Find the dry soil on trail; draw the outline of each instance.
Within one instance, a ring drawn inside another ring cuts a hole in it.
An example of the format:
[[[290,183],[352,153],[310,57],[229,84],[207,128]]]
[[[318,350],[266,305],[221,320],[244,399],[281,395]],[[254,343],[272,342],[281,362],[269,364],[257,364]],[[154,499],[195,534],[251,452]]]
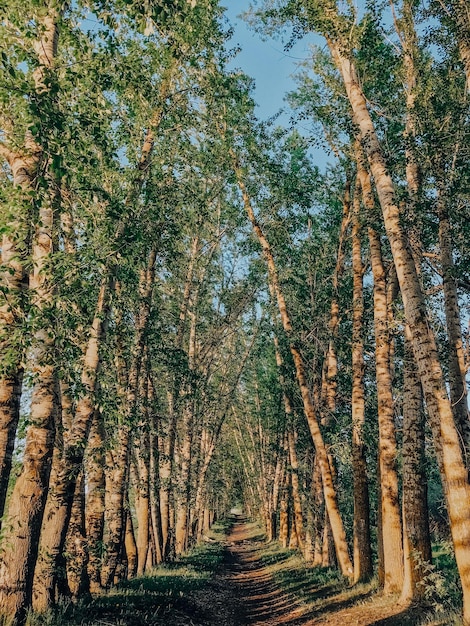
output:
[[[267,544],[258,526],[241,518],[235,518],[227,537],[223,538],[222,532],[209,533],[206,546],[200,546],[178,561],[159,569],[145,577],[134,578],[115,587],[108,593],[95,596],[89,603],[75,608],[71,604],[57,622],[35,621],[34,626],[48,626],[52,623],[62,626],[350,626],[417,626],[425,616],[427,626],[441,626],[457,623],[401,610],[396,599],[382,598],[369,586],[356,586],[347,590],[342,580],[333,571],[308,568],[299,556],[291,551],[282,551],[274,544]]]
[[[208,585],[212,588],[206,596],[208,602],[212,596],[214,604],[211,609],[213,624],[228,626],[275,626],[279,625],[298,626],[393,626],[406,625],[413,626],[419,622],[418,616],[402,611],[395,599],[383,598],[365,588],[352,596],[332,587],[325,586],[321,588],[304,590],[300,593],[286,591],[278,584],[269,564],[264,564],[261,555],[266,545],[256,526],[239,519],[234,524],[227,539],[224,559],[215,577]],[[441,621],[433,624],[446,624]]]

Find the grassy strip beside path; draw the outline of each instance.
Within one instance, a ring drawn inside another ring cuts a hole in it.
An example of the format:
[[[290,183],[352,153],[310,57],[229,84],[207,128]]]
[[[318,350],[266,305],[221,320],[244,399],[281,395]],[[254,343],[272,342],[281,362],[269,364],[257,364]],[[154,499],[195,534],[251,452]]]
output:
[[[430,567],[427,584],[428,606],[405,609],[398,606],[398,597],[382,597],[378,591],[376,578],[369,582],[350,587],[337,570],[308,566],[298,552],[281,548],[278,543],[274,542],[270,544],[260,545],[258,554],[259,558],[280,589],[291,597],[292,601],[303,607],[303,619],[297,623],[306,625],[342,626],[366,624],[373,626],[461,626],[461,604],[459,592],[455,583],[455,564],[449,556],[449,551],[440,546],[435,546],[434,555],[434,566]]]
[[[94,597],[91,601],[64,605],[44,615],[33,615],[28,622],[28,626],[172,626],[212,624],[212,616],[206,612],[211,605],[208,585],[222,561],[224,552],[223,542],[230,527],[230,522],[216,524],[208,534],[211,541],[201,543],[176,562],[157,567],[146,575],[123,582],[111,589],[108,593]]]

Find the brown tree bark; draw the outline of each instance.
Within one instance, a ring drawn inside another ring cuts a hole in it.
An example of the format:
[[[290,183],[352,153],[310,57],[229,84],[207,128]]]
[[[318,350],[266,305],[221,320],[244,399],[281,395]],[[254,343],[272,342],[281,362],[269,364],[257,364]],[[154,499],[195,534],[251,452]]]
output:
[[[380,521],[380,531],[379,535],[382,539],[380,550],[383,563],[384,593],[395,593],[401,591],[403,579],[402,537],[397,464],[397,449],[393,408],[394,407],[391,366],[391,339],[389,331],[389,305],[387,299],[387,280],[382,255],[380,237],[372,225],[375,211],[375,204],[369,175],[366,169],[360,149],[356,145],[356,159],[364,204],[368,212],[369,227],[368,232],[371,262],[374,284],[373,292],[374,302],[374,328],[379,431]]]
[[[135,536],[134,527],[129,505],[127,504],[127,509],[125,515],[126,520],[125,525],[125,536],[124,540],[127,566],[127,578],[131,579],[136,576],[138,569],[138,547]],[[144,563],[143,572],[145,568],[145,564]],[[147,527],[147,534],[148,532],[148,525]],[[147,550],[148,548],[148,542],[147,544]],[[145,556],[147,556],[146,552]]]
[[[105,550],[104,562],[101,573],[101,582],[104,588],[108,588],[113,584],[116,571],[118,566],[125,535],[125,502],[127,490],[129,457],[129,442],[130,436],[128,424],[120,424],[117,429],[115,445],[106,454],[105,524],[105,534],[104,538]]]
[[[137,524],[136,550],[137,560],[136,572],[138,576],[142,576],[145,571],[150,543],[150,532],[149,534],[151,520],[150,511],[149,476],[149,440],[148,433],[142,433],[138,440],[138,446],[134,443],[133,466],[134,471],[130,474],[134,476],[133,484],[134,484],[136,518]],[[141,428],[146,429],[143,424]]]
[[[53,251],[53,207],[50,199],[40,207],[38,224],[33,244],[32,256],[34,267],[30,282],[33,303],[38,311],[41,326],[35,330],[33,338],[32,357],[34,362],[32,368],[35,378],[31,407],[31,421],[27,432],[22,472],[17,481],[11,497],[2,540],[3,557],[0,566],[0,609],[9,615],[19,624],[23,624],[32,601],[32,583],[38,551],[39,538],[46,500],[50,474],[57,413],[60,409],[59,393],[54,364],[55,339],[47,325],[53,302],[53,296],[49,272],[46,268]]]
[[[75,485],[75,490],[66,539],[66,550],[67,556],[66,563],[68,587],[70,592],[75,599],[85,599],[89,594],[89,582],[87,572],[87,567],[88,557],[85,527],[85,483],[83,471],[78,476]]]
[[[180,452],[180,465],[177,487],[177,500],[178,506],[175,529],[175,545],[176,555],[182,554],[187,548],[189,529],[189,511],[191,491],[190,476],[191,478],[192,449],[195,415],[195,403],[193,383],[192,377],[195,371],[196,347],[196,332],[198,292],[198,287],[190,300],[190,316],[191,320],[188,353],[188,373],[189,379],[186,385],[186,398],[184,398],[184,411],[182,429],[182,440]]]
[[[426,592],[425,577],[429,570],[428,566],[431,561],[431,547],[427,498],[427,483],[425,463],[425,424],[421,385],[419,379],[410,340],[405,338],[404,376],[403,405],[403,442],[402,446],[403,462],[402,472],[403,478],[403,524],[404,546],[404,581],[401,596],[401,603],[410,604],[422,600]]]
[[[102,548],[104,525],[105,497],[105,446],[103,421],[96,408],[91,426],[85,461],[85,472],[87,488],[85,510],[85,521],[88,552],[88,573],[91,593],[98,593],[102,590],[101,579]]]
[[[279,531],[279,542],[283,548],[287,548],[289,541],[289,508],[288,504],[289,492],[289,476],[287,471],[285,471],[282,482],[282,486],[280,494],[280,508]]]
[[[38,610],[45,610],[54,602],[57,571],[62,556],[70,519],[78,477],[82,471],[82,465],[86,442],[94,410],[94,398],[99,368],[99,346],[109,318],[108,298],[114,281],[105,279],[101,286],[94,318],[85,354],[82,382],[86,392],[78,401],[76,411],[65,431],[63,446],[58,455],[53,488],[46,507],[46,518],[41,540],[42,558],[36,573],[35,594],[35,605]]]
[[[295,530],[297,541],[297,546],[302,550],[304,549],[305,541],[305,535],[304,520],[299,479],[299,466],[296,448],[296,434],[293,425],[288,426],[288,440],[289,456],[291,471],[292,499],[293,501],[293,517],[295,525]]]

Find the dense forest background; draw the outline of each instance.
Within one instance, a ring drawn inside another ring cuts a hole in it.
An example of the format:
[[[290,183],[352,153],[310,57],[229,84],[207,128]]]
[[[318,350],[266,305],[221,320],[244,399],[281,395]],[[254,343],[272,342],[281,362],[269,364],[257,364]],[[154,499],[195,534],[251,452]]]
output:
[[[30,610],[45,612],[65,597],[82,598],[179,556],[205,534],[213,521],[237,505],[262,520],[268,539],[299,550],[312,566],[335,567],[354,584],[377,576],[384,594],[399,594],[402,603],[431,602],[440,594],[463,608],[464,623],[470,624],[470,429],[467,388],[469,358],[470,226],[469,166],[470,14],[466,0],[370,0],[359,12],[354,3],[331,0],[267,0],[254,5],[245,17],[258,36],[279,36],[287,48],[308,33],[320,35],[286,99],[291,122],[256,119],[252,80],[237,68],[224,9],[214,0],[10,0],[0,8],[0,231],[2,236],[0,278],[0,603],[5,619],[23,625]],[[432,540],[454,560],[445,590],[431,555]],[[328,167],[317,167],[318,148],[328,151]]]

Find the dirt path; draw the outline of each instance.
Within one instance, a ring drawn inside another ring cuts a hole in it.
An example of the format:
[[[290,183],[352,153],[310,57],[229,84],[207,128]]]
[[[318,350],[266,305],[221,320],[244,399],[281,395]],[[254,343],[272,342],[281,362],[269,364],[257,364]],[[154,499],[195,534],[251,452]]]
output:
[[[263,626],[282,624],[294,624],[296,619],[300,617],[304,611],[289,595],[281,591],[271,575],[259,559],[259,542],[263,537],[256,537],[256,529],[243,522],[236,522],[228,539],[223,566],[218,577],[219,583],[224,585],[231,590],[236,604],[234,619],[234,624],[238,625]]]
[[[226,626],[275,626],[279,625],[298,626],[414,626],[419,622],[418,616],[401,611],[396,599],[382,598],[369,591],[359,591],[351,597],[333,588],[324,587],[310,590],[304,594],[291,593],[282,590],[269,570],[269,566],[265,566],[260,559],[260,552],[265,546],[254,525],[238,520],[234,525],[227,541],[223,563],[211,584],[215,605],[210,611],[209,623]]]
[[[330,571],[306,568],[300,558],[293,553],[280,551],[273,545],[267,545],[257,526],[238,517],[234,523],[230,533],[223,545],[223,557],[221,562],[221,545],[217,539],[207,537],[208,545],[146,577],[135,578],[120,584],[108,593],[97,595],[88,604],[67,606],[61,618],[53,623],[62,626],[326,626],[418,626],[424,615],[402,612],[395,599],[381,598],[368,586],[345,589],[342,581]],[[433,619],[428,614],[426,626],[443,626],[457,622]],[[45,626],[52,624],[46,620],[34,622],[35,626]]]

